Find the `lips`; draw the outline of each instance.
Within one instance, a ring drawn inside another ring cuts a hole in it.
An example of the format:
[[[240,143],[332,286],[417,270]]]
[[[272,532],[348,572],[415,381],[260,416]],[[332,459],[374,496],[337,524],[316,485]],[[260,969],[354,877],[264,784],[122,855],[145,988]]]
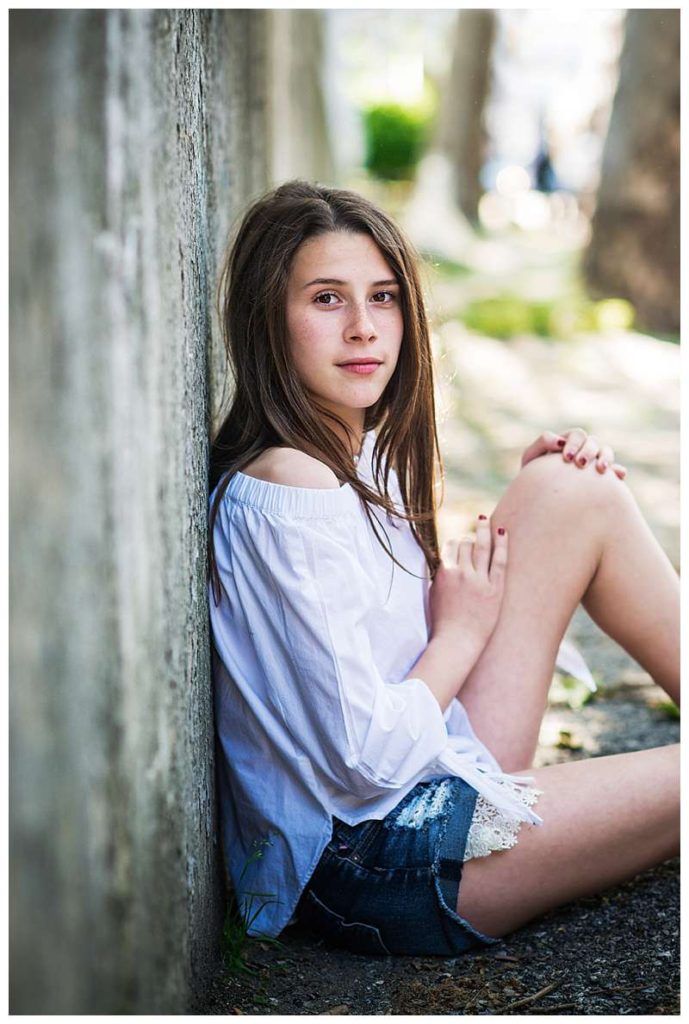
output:
[[[340,364],[340,368],[351,374],[366,375],[372,375],[377,369],[380,363],[374,360],[375,361],[353,362],[344,364]]]
[[[379,360],[367,358],[357,359],[350,360],[337,365],[339,366],[358,365],[379,365],[381,361]]]

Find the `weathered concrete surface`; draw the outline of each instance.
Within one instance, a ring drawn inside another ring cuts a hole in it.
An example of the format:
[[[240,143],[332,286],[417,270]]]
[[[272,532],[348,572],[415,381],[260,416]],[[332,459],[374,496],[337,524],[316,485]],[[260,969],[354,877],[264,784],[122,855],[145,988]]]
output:
[[[213,967],[223,907],[216,822],[205,566],[209,376],[208,350],[219,350],[210,311],[220,250],[233,216],[251,192],[265,188],[264,20],[262,11],[13,11],[10,18],[11,352],[11,749],[10,992],[12,1013],[181,1013]]]

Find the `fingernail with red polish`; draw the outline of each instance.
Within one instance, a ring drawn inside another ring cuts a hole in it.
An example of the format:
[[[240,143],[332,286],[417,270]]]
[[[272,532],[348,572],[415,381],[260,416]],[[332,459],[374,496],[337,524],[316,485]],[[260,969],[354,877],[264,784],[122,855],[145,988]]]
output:
[[[571,451],[569,451],[564,453],[564,457],[566,461],[572,461],[574,457],[574,453]]]
[[[585,466],[587,461],[585,457],[582,457],[578,459],[578,463],[581,467]]]
[[[485,515],[481,514],[478,517],[479,520],[486,520],[487,518]]]
[[[499,527],[497,531],[498,534],[502,536],[503,535],[505,534],[505,529],[501,527]]]
[[[558,439],[557,442],[557,446],[561,448],[564,448],[566,441],[563,439]]]

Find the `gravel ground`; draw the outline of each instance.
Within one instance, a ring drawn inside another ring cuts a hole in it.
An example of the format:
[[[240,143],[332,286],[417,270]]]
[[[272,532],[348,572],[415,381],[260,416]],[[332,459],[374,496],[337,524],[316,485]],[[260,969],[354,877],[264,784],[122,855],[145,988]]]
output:
[[[678,865],[673,860],[601,896],[577,902],[522,929],[491,950],[448,960],[433,958],[368,958],[332,949],[292,927],[279,953],[261,942],[251,942],[247,957],[255,973],[245,979],[236,976],[217,980],[207,1005],[195,1012],[210,1014],[470,1014],[483,1015],[580,1014],[679,1014],[678,919]]]
[[[214,981],[205,1000],[190,1011],[196,1014],[397,1014],[528,1015],[679,1014],[679,857],[646,872],[627,883],[556,910],[505,938],[500,944],[448,960],[435,957],[366,957],[331,948],[296,925],[284,931],[279,947],[253,939],[246,944],[246,961],[252,973],[219,975]],[[626,683],[602,687],[592,701],[575,711],[554,690],[544,720],[536,764],[548,764],[679,742],[679,722],[662,709],[665,694],[629,660]],[[598,644],[607,647],[583,612],[575,636],[592,664],[591,652]],[[570,731],[569,746],[556,746],[562,729]]]

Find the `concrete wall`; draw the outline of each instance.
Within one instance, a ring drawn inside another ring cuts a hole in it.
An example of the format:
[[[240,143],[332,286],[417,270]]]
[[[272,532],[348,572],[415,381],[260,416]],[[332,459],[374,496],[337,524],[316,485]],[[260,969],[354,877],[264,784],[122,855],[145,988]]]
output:
[[[216,821],[205,565],[209,378],[218,386],[218,339],[210,311],[221,248],[229,226],[249,195],[266,186],[266,11],[13,11],[10,18],[11,555],[10,980],[11,1013],[182,1013],[215,967],[223,903]]]

